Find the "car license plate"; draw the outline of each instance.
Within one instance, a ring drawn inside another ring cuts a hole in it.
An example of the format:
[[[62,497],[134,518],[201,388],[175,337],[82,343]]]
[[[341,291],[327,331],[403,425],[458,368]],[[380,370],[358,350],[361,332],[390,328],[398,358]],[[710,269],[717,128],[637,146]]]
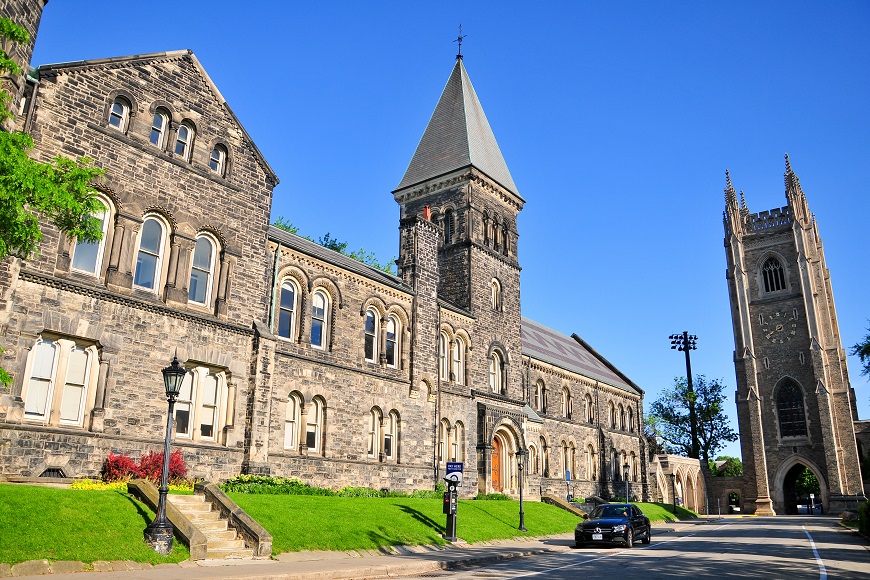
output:
[[[592,540],[603,540],[603,534],[592,534]]]

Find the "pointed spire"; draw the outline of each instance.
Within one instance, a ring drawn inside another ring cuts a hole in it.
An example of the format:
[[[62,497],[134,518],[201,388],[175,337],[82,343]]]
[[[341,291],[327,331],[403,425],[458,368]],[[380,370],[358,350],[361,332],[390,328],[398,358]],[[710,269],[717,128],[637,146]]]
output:
[[[731,181],[730,172],[727,168],[725,171],[726,182],[726,186],[724,190],[725,196],[725,200],[727,205],[737,205],[737,200],[736,193]]]
[[[813,219],[809,209],[806,197],[802,190],[799,179],[792,169],[787,152],[785,156],[786,170],[784,176],[785,188],[785,192],[788,203],[792,210],[794,218],[800,223],[807,224]]]
[[[799,179],[794,172],[790,164],[790,160],[787,152],[785,155],[785,161],[786,169],[784,175],[784,179],[787,199],[792,195],[804,196],[800,185]]]
[[[746,216],[750,214],[749,209],[747,204],[746,203],[744,193],[742,189],[740,192],[740,201],[741,211],[745,217]]]
[[[462,168],[473,166],[503,187],[519,197],[519,194],[467,73],[462,59],[458,59],[454,67],[404,176],[396,189],[400,190]]]

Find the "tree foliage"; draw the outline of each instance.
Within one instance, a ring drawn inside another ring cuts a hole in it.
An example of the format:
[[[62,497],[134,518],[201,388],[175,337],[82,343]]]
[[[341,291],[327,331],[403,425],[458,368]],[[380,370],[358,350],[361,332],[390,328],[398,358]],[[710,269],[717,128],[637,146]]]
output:
[[[799,497],[807,497],[811,493],[815,494],[816,498],[820,497],[820,488],[819,483],[815,475],[809,468],[805,468],[797,478],[795,482],[795,494]]]
[[[708,380],[702,375],[696,375],[694,381],[694,401],[697,417],[701,459],[706,461],[727,443],[737,440],[737,433],[732,430],[723,405],[726,396],[722,394],[724,387],[720,380]],[[670,448],[678,454],[690,456],[691,446],[691,434],[689,414],[690,395],[686,377],[676,377],[673,388],[665,390],[659,399],[652,403],[647,421],[656,434]]]
[[[863,367],[862,372],[863,375],[870,375],[870,327],[868,327],[868,333],[862,340],[851,347],[850,354],[858,356]]]
[[[310,241],[315,242],[326,248],[337,252],[374,268],[390,274],[396,274],[394,260],[385,264],[380,263],[376,256],[373,252],[369,252],[362,248],[356,251],[348,251],[348,242],[343,242],[332,236],[329,232],[317,240],[305,235],[299,236]],[[283,216],[279,216],[272,225],[292,234],[299,235],[299,228],[293,224]]]
[[[709,461],[709,466],[712,476],[717,477],[739,477],[743,475],[743,468],[742,461],[736,457],[726,456],[719,456],[714,460]],[[721,466],[717,468],[717,464],[722,461],[726,462]]]

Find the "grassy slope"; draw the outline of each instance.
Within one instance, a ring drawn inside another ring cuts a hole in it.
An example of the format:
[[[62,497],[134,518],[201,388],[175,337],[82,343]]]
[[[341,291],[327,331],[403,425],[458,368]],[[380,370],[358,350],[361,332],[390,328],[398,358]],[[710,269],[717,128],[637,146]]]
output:
[[[35,486],[0,484],[0,529],[6,539],[0,543],[0,562],[12,564],[33,559],[64,560],[76,560],[88,563],[98,560],[129,560],[154,563],[177,562],[189,558],[188,548],[176,540],[172,554],[166,557],[160,556],[146,545],[143,538],[143,529],[155,517],[144,505],[121,491],[82,491]]]

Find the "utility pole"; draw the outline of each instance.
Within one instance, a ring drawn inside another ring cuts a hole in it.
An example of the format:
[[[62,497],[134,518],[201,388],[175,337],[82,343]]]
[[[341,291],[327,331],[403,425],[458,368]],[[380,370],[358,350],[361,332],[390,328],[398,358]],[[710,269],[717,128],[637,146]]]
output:
[[[700,459],[700,446],[698,438],[698,426],[693,385],[690,357],[690,351],[697,349],[697,340],[699,338],[695,335],[689,335],[687,331],[684,331],[680,334],[674,334],[670,335],[671,344],[670,348],[685,352],[687,375],[688,397],[691,442],[689,454],[691,458]]]

